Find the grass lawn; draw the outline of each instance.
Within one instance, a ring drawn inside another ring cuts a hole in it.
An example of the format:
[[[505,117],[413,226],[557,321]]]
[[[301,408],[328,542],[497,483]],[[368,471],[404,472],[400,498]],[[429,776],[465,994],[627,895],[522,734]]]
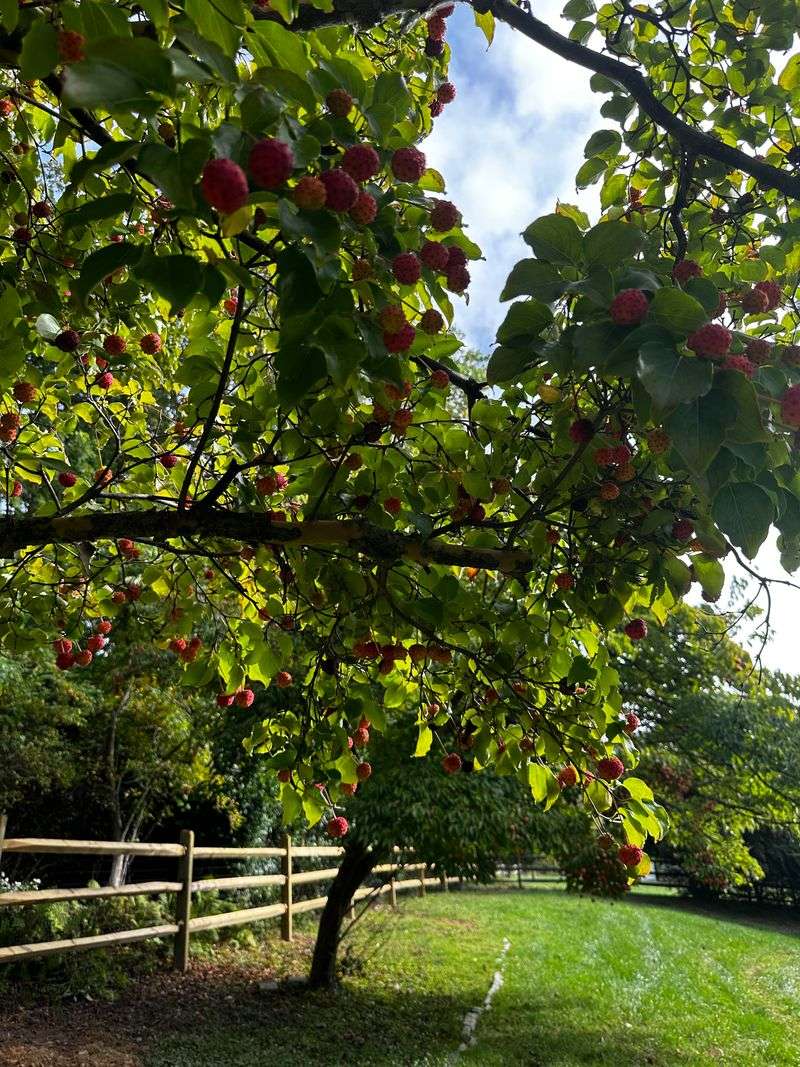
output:
[[[695,911],[673,898],[646,890],[619,904],[572,898],[557,888],[435,894],[422,901],[407,899],[395,915],[384,910],[369,916],[353,939],[350,975],[336,994],[312,994],[296,991],[262,996],[260,1003],[228,1020],[215,1007],[193,1033],[177,1032],[153,1044],[143,1055],[143,1067],[255,1067],[260,1064],[327,1065],[336,1064],[429,1065],[462,1064],[570,1067],[581,1064],[688,1065],[800,1065],[800,927],[742,921],[740,912],[723,916]],[[475,1045],[455,1059],[465,1014],[485,999],[505,937],[511,942],[504,964],[504,983],[477,1024]]]
[[[278,941],[274,923],[254,935],[251,947],[221,946],[210,956],[199,944],[189,975],[177,975],[164,968],[135,981],[115,1002],[10,1008],[0,1020],[0,1064],[25,1067],[263,1067],[330,1067],[336,1065],[531,1067],[574,1067],[578,1065],[800,1067],[800,922],[779,912],[769,915],[742,909],[699,909],[663,892],[643,889],[619,904],[570,897],[559,887],[526,887],[429,894],[425,900],[404,897],[398,910],[378,908],[358,924],[343,956],[347,977],[334,993],[310,993],[301,987],[262,991],[259,980],[304,973],[313,941],[313,917],[304,917],[293,945]],[[459,1053],[465,1015],[484,1002],[505,939],[511,942],[503,962],[503,982],[475,1029],[476,1044]]]

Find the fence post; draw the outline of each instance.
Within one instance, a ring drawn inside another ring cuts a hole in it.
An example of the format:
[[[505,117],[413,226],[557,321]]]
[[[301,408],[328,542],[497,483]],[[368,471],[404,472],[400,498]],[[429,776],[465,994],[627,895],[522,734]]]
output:
[[[282,872],[284,876],[284,882],[282,888],[282,901],[286,907],[281,919],[281,936],[284,941],[293,941],[293,865],[291,836],[287,834],[284,837],[284,853],[282,859]]]
[[[0,815],[0,863],[1,865],[2,857],[3,845],[6,833],[7,825],[7,815],[4,813]]]
[[[440,887],[443,892],[448,892],[448,883],[447,878],[445,874],[440,874]]]
[[[176,898],[176,922],[178,926],[174,944],[174,967],[182,972],[188,971],[190,942],[190,925],[192,901],[194,831],[182,830],[180,836],[180,843],[185,849],[179,863],[179,878],[183,885]]]
[[[395,909],[397,905],[396,884],[395,881],[394,870],[390,871],[390,905]]]
[[[419,897],[425,897],[426,892],[425,881],[427,870],[427,864],[422,864],[419,868],[420,876]]]

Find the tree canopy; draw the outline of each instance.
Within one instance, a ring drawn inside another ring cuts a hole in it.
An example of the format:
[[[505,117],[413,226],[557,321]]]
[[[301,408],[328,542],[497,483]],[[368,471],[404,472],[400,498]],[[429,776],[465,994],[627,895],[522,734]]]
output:
[[[511,302],[482,382],[462,372],[453,325],[479,250],[419,145],[456,90],[447,79],[449,6],[327,0],[26,3],[0,2],[2,204],[0,414],[5,506],[0,528],[0,642],[11,653],[52,642],[63,670],[115,657],[114,619],[133,613],[186,664],[187,685],[220,684],[219,709],[250,706],[257,688],[274,685],[287,699],[255,729],[249,745],[279,771],[287,817],[326,818],[331,835],[347,831],[336,810],[359,775],[368,734],[399,713],[417,718],[417,757],[437,750],[451,774],[468,762],[521,778],[547,807],[574,781],[640,872],[645,836],[662,834],[666,816],[641,778],[623,775],[637,764],[612,650],[662,624],[694,581],[711,602],[721,594],[725,554],[752,557],[775,525],[787,567],[800,561],[800,507],[794,433],[800,426],[797,320],[800,61],[795,53],[778,73],[773,53],[792,47],[799,6],[793,1],[635,5],[569,0],[566,37],[508,0],[474,3],[476,23],[491,42],[495,18],[568,60],[590,68],[608,126],[591,136],[577,186],[601,182],[599,222],[565,203],[524,230],[531,255],[516,265],[500,298]]]

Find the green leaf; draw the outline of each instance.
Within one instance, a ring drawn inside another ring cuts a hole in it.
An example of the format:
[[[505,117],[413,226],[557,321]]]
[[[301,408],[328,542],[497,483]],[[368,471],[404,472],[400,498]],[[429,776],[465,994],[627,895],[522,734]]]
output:
[[[283,816],[283,823],[288,826],[300,817],[302,810],[302,803],[300,795],[290,783],[281,783],[280,800]]]
[[[509,276],[500,298],[503,302],[522,295],[531,296],[549,303],[557,299],[563,294],[566,284],[561,278],[557,270],[549,264],[536,259],[523,259],[515,264]]]
[[[725,438],[728,442],[740,444],[755,444],[769,441],[770,435],[764,425],[755,388],[745,375],[735,371],[718,371],[715,376],[715,389],[734,400],[737,407],[737,418],[729,428]]]
[[[766,538],[775,516],[775,507],[769,495],[757,485],[750,483],[735,483],[723,487],[714,499],[712,511],[715,522],[735,546],[742,548],[748,559],[753,559]]]
[[[496,384],[512,381],[518,378],[535,360],[535,354],[524,348],[511,348],[500,346],[491,355],[486,368],[487,381],[491,384]]]
[[[618,154],[621,147],[622,139],[619,131],[603,129],[592,134],[584,149],[584,155],[587,159],[593,156],[602,156],[607,160],[612,158]]]
[[[57,66],[59,61],[57,32],[55,26],[41,17],[36,17],[24,38],[20,54],[20,76],[26,80],[36,80],[46,77]]]
[[[248,36],[249,45],[260,64],[288,70],[303,78],[307,77],[311,67],[306,46],[301,36],[287,29],[275,21],[260,20],[255,22]],[[209,0],[195,0],[205,6]]]
[[[633,224],[616,221],[600,222],[586,233],[583,237],[587,266],[618,266],[635,255],[641,250],[644,240],[644,233]]]
[[[433,734],[429,726],[422,724],[419,729],[418,739],[414,753],[414,757],[422,757],[427,756],[432,744],[433,738]]]
[[[584,162],[575,175],[575,184],[578,189],[583,189],[593,184],[607,169],[608,163],[600,157],[592,157]]]
[[[553,776],[547,767],[539,763],[531,762],[528,766],[528,781],[534,800],[538,803],[543,802],[547,796],[548,788],[548,782]]]
[[[692,564],[695,575],[699,581],[702,589],[707,598],[714,602],[720,595],[725,583],[725,571],[720,561],[710,556],[696,555],[692,557]]]
[[[681,356],[675,348],[668,347],[659,342],[649,342],[640,347],[636,370],[639,378],[659,408],[666,409],[704,395],[712,388],[713,368],[709,361]]]
[[[708,319],[708,315],[702,304],[687,293],[672,287],[663,287],[656,292],[651,302],[649,316],[650,320],[663,326],[678,336],[685,337],[705,323]]]
[[[16,28],[19,18],[19,4],[18,0],[0,0],[0,22],[6,30],[12,31]]]
[[[504,321],[497,331],[497,341],[501,344],[511,344],[520,340],[533,340],[552,322],[553,314],[544,303],[531,299],[514,303],[510,308]]]
[[[789,92],[793,92],[800,87],[800,52],[791,57],[778,78],[778,82],[781,87]]]
[[[636,777],[626,777],[622,783],[624,787],[633,798],[639,801],[652,801],[654,797],[653,791],[645,781]]]
[[[495,18],[491,11],[480,13],[473,8],[475,24],[483,33],[487,41],[487,48],[491,46],[493,42],[495,31]]]
[[[148,253],[141,258],[133,271],[137,278],[150,284],[158,294],[169,301],[173,310],[185,307],[200,290],[203,276],[203,267],[193,256],[179,254],[163,256],[156,256]]]
[[[119,193],[86,201],[76,208],[65,213],[62,218],[62,224],[65,229],[81,226],[91,222],[119,216],[131,210],[135,202],[135,197],[129,193]]]
[[[235,54],[241,39],[241,28],[245,21],[244,5],[238,0],[184,0],[184,9],[186,14],[194,23],[201,35],[211,42],[216,42],[229,55]],[[254,29],[257,33],[265,23],[256,22]]]
[[[721,448],[727,427],[736,419],[736,407],[734,402],[712,390],[707,394],[687,404],[680,404],[665,422],[665,427],[672,439],[674,447],[683,459],[692,473],[697,474],[704,473]]]
[[[563,214],[549,214],[532,222],[523,233],[523,237],[538,259],[554,263],[581,264],[583,256],[583,241],[581,233],[574,221]]]
[[[150,93],[168,97],[175,93],[176,84],[171,61],[161,48],[154,42],[144,38],[112,37],[93,42],[87,50],[87,60],[66,67],[64,78],[64,99],[69,105],[90,108],[101,106],[112,112],[125,109],[154,110],[156,102],[150,100]]]
[[[607,178],[601,190],[601,206],[604,210],[616,204],[621,204],[626,200],[628,179],[626,174],[616,173]]]
[[[86,297],[96,285],[115,270],[123,266],[132,266],[137,262],[142,254],[142,248],[126,242],[121,242],[108,245],[89,255],[82,265],[80,276],[75,285],[75,290],[81,300],[85,300]]]

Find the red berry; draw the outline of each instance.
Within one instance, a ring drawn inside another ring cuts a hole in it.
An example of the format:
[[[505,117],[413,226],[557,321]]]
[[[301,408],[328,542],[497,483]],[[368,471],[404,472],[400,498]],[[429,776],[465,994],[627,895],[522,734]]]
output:
[[[689,541],[693,537],[694,531],[694,525],[689,519],[679,519],[674,522],[672,528],[672,535],[675,540],[683,542]]]
[[[71,471],[66,471],[59,473],[58,478],[60,485],[66,488],[74,486],[77,480],[77,476]]]
[[[585,444],[593,438],[595,431],[593,423],[587,419],[582,418],[573,421],[569,429],[569,435],[572,441],[578,444]]]
[[[745,349],[745,355],[748,360],[757,367],[762,366],[772,361],[774,346],[764,339],[760,338],[750,338],[747,342]]]
[[[285,183],[294,169],[294,158],[291,148],[285,142],[272,138],[268,138],[257,142],[250,151],[248,162],[248,169],[255,182],[264,188],[271,189],[277,188]]]
[[[0,115],[6,117],[10,115],[14,112],[14,104],[12,100],[8,98],[0,99]]]
[[[699,356],[712,359],[719,359],[728,354],[732,339],[731,333],[724,326],[714,323],[709,323],[690,334],[687,340],[687,346]]]
[[[325,186],[319,178],[307,175],[299,180],[293,191],[293,198],[296,205],[303,210],[314,211],[321,209],[325,204],[327,195]]]
[[[638,289],[626,289],[617,294],[610,305],[609,313],[612,320],[616,325],[627,326],[638,325],[646,316],[649,309],[649,302],[645,293]]]
[[[356,773],[359,781],[365,781],[372,775],[372,765],[368,762],[365,761],[358,764],[356,768]]]
[[[345,152],[341,162],[342,169],[346,171],[356,182],[363,183],[380,171],[380,157],[373,146],[363,143],[349,147]]]
[[[446,21],[439,13],[435,13],[427,19],[428,38],[439,41],[444,38],[446,31]]]
[[[67,653],[59,653],[56,658],[56,665],[59,670],[66,670],[71,669],[75,663],[75,658],[71,652]]]
[[[739,372],[745,375],[748,379],[752,378],[758,369],[756,365],[744,355],[729,355],[722,365],[723,369]]]
[[[574,577],[568,573],[561,573],[555,576],[555,586],[560,590],[567,591],[573,588],[575,583]]]
[[[206,201],[219,212],[226,214],[234,213],[246,203],[249,193],[247,178],[242,168],[230,159],[211,159],[203,169],[201,180],[201,190]]]
[[[352,737],[353,747],[358,748],[364,748],[369,744],[370,736],[368,727],[360,725],[354,732]],[[370,647],[368,651],[373,651]],[[378,650],[378,655],[380,655],[380,650]],[[365,658],[374,658],[369,656]],[[370,646],[372,643],[368,643]]]
[[[223,708],[232,706],[234,704],[235,696],[234,694],[219,693],[216,698],[216,702],[219,707]]]
[[[631,844],[625,844],[619,848],[618,853],[619,860],[627,867],[634,868],[638,866],[642,859],[644,853],[642,849]]]
[[[366,192],[362,191],[358,196],[358,198],[349,213],[355,223],[362,226],[371,224],[374,220],[377,214],[377,202],[373,196]]]
[[[288,671],[280,671],[275,676],[274,682],[278,688],[287,688],[291,686],[293,681],[292,676]]]
[[[454,774],[460,771],[462,766],[462,759],[457,753],[451,752],[442,759],[441,764],[444,771],[448,774]]]
[[[788,388],[781,398],[781,419],[785,424],[794,429],[800,429],[800,384]]]
[[[438,99],[434,99],[429,106],[430,113],[432,118],[438,117],[444,111],[444,106]]]
[[[346,118],[352,109],[353,105],[353,100],[349,93],[341,88],[333,90],[327,94],[325,102],[329,112],[336,117],[342,118]]]
[[[407,322],[400,331],[394,332],[385,331],[383,335],[383,339],[388,351],[394,353],[407,351],[413,343],[416,335],[414,327]]]
[[[462,293],[468,288],[471,278],[469,272],[466,267],[458,265],[448,265],[446,277],[446,288],[450,291],[457,293]]]
[[[146,354],[153,355],[159,352],[162,347],[162,340],[159,334],[151,332],[144,335],[140,340],[140,350]]]
[[[439,390],[445,390],[449,387],[450,381],[450,377],[446,370],[438,369],[431,373],[430,380],[431,386]]]
[[[433,229],[440,232],[446,232],[452,230],[458,223],[460,219],[460,213],[453,203],[449,201],[440,200],[434,201],[434,205],[431,211],[430,218],[430,224]]]
[[[752,288],[741,295],[740,300],[740,305],[743,311],[750,314],[757,314],[767,311],[768,305],[768,296],[763,290]]]
[[[15,383],[13,387],[13,394],[16,401],[21,404],[28,404],[35,400],[38,394],[38,388],[31,383],[19,381]]]
[[[682,259],[675,264],[672,273],[673,279],[680,284],[685,284],[690,278],[701,276],[703,273],[702,267],[696,261],[688,259]]]
[[[80,336],[76,330],[68,329],[58,334],[53,341],[54,346],[65,352],[71,352],[76,350],[80,343]]]
[[[437,101],[443,105],[448,104],[454,100],[456,96],[456,87],[450,82],[444,82],[437,90]]]
[[[617,755],[601,759],[597,764],[597,770],[599,777],[607,781],[612,781],[620,778],[625,770],[624,765]]]
[[[409,285],[415,284],[421,278],[421,267],[420,262],[415,254],[408,252],[397,255],[392,262],[392,268],[394,275],[398,282]]]
[[[426,39],[424,52],[426,56],[433,58],[441,56],[444,49],[444,42],[429,37]]]
[[[435,309],[432,308],[425,311],[422,316],[419,323],[420,329],[427,334],[437,334],[444,328],[444,320],[441,314]],[[446,380],[443,385],[437,387],[445,388],[449,382],[449,375],[443,371],[433,373],[444,374]]]
[[[338,167],[322,173],[320,180],[324,184],[326,192],[326,205],[330,210],[341,213],[349,211],[357,202],[359,195],[358,187],[348,173]]]
[[[108,390],[114,382],[114,378],[111,372],[105,371],[96,377],[94,385],[104,390]]]
[[[34,203],[31,208],[31,213],[35,218],[44,219],[51,217],[53,210],[51,205],[46,201],[39,201],[41,202]]]
[[[567,765],[560,770],[557,776],[557,781],[559,786],[562,790],[568,788],[577,784],[578,780],[578,774],[576,768],[571,765]]]
[[[103,343],[103,348],[108,355],[117,356],[125,352],[126,348],[126,341],[123,337],[113,334],[105,337]]]
[[[448,268],[450,257],[450,252],[447,246],[435,241],[426,240],[424,243],[420,252],[420,258],[424,265],[433,270],[439,272],[444,272]]]
[[[26,244],[30,242],[33,236],[32,232],[28,227],[20,226],[15,229],[12,234],[12,237],[15,242],[19,244]]]
[[[635,713],[631,712],[626,715],[625,733],[632,734],[637,730],[640,725],[640,719]]]
[[[179,457],[172,453],[168,453],[159,457],[159,462],[165,469],[170,470],[174,468],[179,461]]]
[[[326,832],[329,837],[336,839],[342,838],[348,833],[349,825],[348,820],[340,815],[329,820],[326,826]]]
[[[610,501],[617,499],[620,495],[621,491],[619,485],[612,481],[604,481],[600,487],[599,494],[602,500]]]
[[[95,634],[88,637],[86,644],[88,649],[94,653],[103,649],[106,643],[106,638],[99,634]]]
[[[423,153],[416,148],[414,146],[398,149],[392,154],[391,167],[394,176],[401,181],[415,183],[422,177],[426,168],[426,159]]]
[[[379,311],[378,320],[382,329],[390,333],[396,333],[403,329],[407,322],[404,311],[400,305],[387,305]]]
[[[355,282],[363,281],[370,278],[373,272],[371,263],[367,259],[359,258],[354,261],[352,271],[352,280]]]
[[[643,639],[647,636],[648,630],[646,622],[640,618],[636,618],[627,623],[624,629],[625,634],[633,641],[638,641]]]
[[[234,695],[235,704],[239,707],[244,708],[250,707],[253,703],[255,699],[255,694],[250,688],[245,688],[237,691]]]
[[[389,497],[384,500],[383,505],[385,511],[392,516],[396,516],[402,510],[402,503],[400,499],[396,497]]]
[[[79,62],[85,58],[84,48],[86,40],[84,36],[79,32],[63,29],[58,32],[57,44],[59,57],[63,63],[68,64]]]
[[[97,632],[103,635],[108,635],[113,629],[112,623],[108,620],[102,619],[97,622],[96,627]]]
[[[353,796],[357,790],[359,784],[355,783],[342,783],[341,788],[342,792],[347,796]]]
[[[52,647],[57,654],[67,654],[71,652],[73,648],[73,643],[71,639],[67,638],[59,638],[54,641]]]
[[[784,298],[784,294],[780,285],[773,281],[762,281],[755,284],[754,289],[765,294],[767,298],[767,310],[776,310],[783,302]]]
[[[786,365],[795,367],[800,366],[800,345],[788,345],[781,348],[780,353],[781,359]]]
[[[76,664],[82,667],[88,666],[92,662],[93,654],[89,649],[76,652],[74,659]]]

